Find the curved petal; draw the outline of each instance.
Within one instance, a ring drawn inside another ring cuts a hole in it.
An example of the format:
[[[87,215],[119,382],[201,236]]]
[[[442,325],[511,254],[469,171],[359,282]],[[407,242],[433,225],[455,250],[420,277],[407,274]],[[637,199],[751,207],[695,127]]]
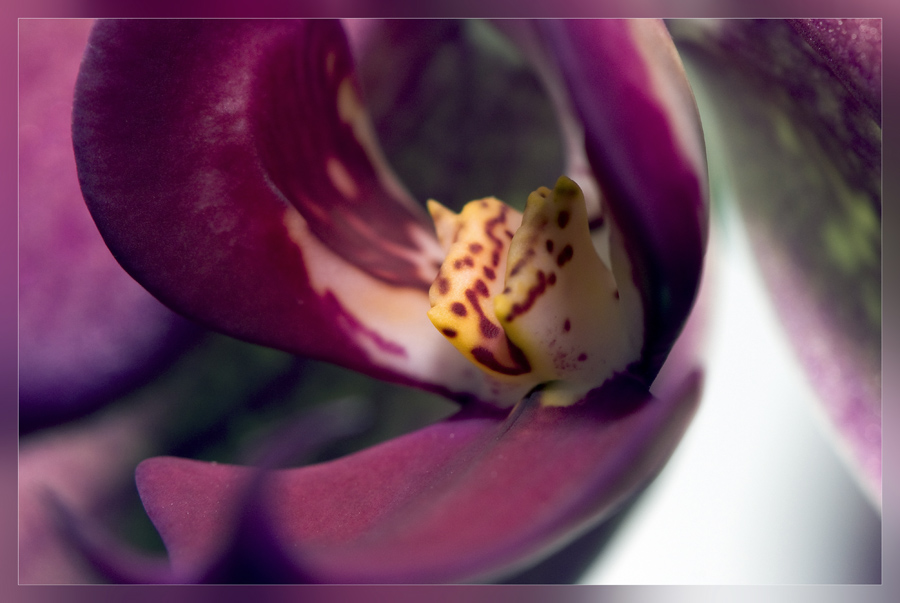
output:
[[[77,71],[91,24],[89,20],[23,20],[20,25],[19,184],[19,420],[24,432],[88,412],[134,386],[159,370],[183,345],[194,328],[150,296],[122,270],[103,243],[84,204],[78,184],[72,147],[70,112]]]
[[[441,582],[495,579],[529,564],[572,540],[611,512],[661,469],[696,409],[699,377],[696,373],[684,381],[678,396],[665,400],[653,399],[634,381],[618,379],[595,391],[589,403],[567,408],[550,408],[526,400],[506,418],[467,412],[417,432],[332,462],[267,474],[257,502],[256,534],[276,548],[259,559],[287,559],[294,573],[280,578],[286,580],[311,579],[322,582]],[[199,576],[222,555],[233,532],[248,484],[254,483],[254,469],[162,457],[145,461],[137,469],[137,484],[146,508],[168,547],[174,570],[182,576]]]
[[[691,309],[699,286],[708,228],[707,180],[705,154],[697,109],[674,45],[661,22],[644,20],[565,20],[539,22],[541,34],[567,84],[572,103],[583,123],[586,155],[613,224],[611,248],[613,268],[618,280],[633,279],[643,307],[644,343],[642,359],[634,371],[651,382],[678,336]],[[617,269],[616,248],[623,247]]]
[[[728,140],[721,145],[732,191],[743,213],[752,245],[777,310],[796,351],[872,500],[880,506],[881,464],[881,130],[867,102],[834,71],[834,55],[820,56],[820,48],[808,46],[793,26],[783,21],[678,22],[673,28],[686,61],[694,69],[709,107],[711,134]],[[873,24],[857,23],[862,56],[869,54]],[[852,23],[834,23],[832,30],[851,30]]]
[[[423,385],[459,397],[460,384],[468,384],[470,394],[490,398],[482,378],[427,321],[428,289],[443,256],[424,211],[402,190],[381,157],[359,98],[349,50],[339,23],[330,21],[164,21],[99,22],[93,33],[78,82],[73,131],[82,189],[106,242],[129,271],[155,295],[176,310],[237,337],[343,364],[374,376]]]

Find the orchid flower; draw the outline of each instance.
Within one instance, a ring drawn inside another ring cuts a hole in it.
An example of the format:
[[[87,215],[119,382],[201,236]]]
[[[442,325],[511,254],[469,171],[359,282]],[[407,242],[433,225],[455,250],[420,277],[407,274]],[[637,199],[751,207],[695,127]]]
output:
[[[110,248],[135,277],[170,307],[220,331],[445,396],[462,408],[451,418],[343,458],[293,469],[280,469],[291,458],[354,428],[353,405],[338,404],[313,412],[269,446],[271,456],[250,468],[167,457],[150,459],[137,468],[141,496],[168,549],[168,560],[148,562],[92,531],[82,515],[131,467],[162,424],[191,409],[191,397],[160,389],[137,407],[127,400],[95,420],[31,434],[23,441],[20,464],[20,562],[68,566],[53,579],[78,582],[85,560],[111,581],[472,581],[505,579],[553,553],[621,508],[663,465],[694,412],[698,389],[693,319],[681,330],[695,294],[706,237],[705,169],[693,100],[668,37],[656,22],[496,23],[538,74],[555,109],[566,154],[565,177],[541,176],[533,202],[505,196],[524,216],[454,172],[455,156],[438,169],[455,177],[442,187],[400,186],[376,142],[362,98],[379,114],[379,142],[403,145],[411,130],[396,116],[417,63],[394,56],[432,51],[422,36],[390,38],[414,23],[343,22],[350,46],[334,22],[103,22],[94,33],[79,85],[75,133],[84,194]],[[865,267],[881,245],[868,226],[880,210],[878,180],[880,27],[863,22],[673,22],[669,27],[700,91],[707,139],[725,151],[736,196],[745,206],[773,291],[809,369],[877,501],[880,487],[878,357],[867,353],[866,312],[846,314],[881,284]],[[789,249],[778,217],[754,215],[754,199],[807,189],[780,206],[831,199],[826,180],[848,219],[832,220],[824,226],[825,253],[845,279],[829,294],[805,285],[833,281],[826,262],[808,263],[815,236]],[[21,140],[44,140],[41,152],[22,152],[22,248],[41,228],[26,229],[26,183],[40,183],[38,161],[64,158],[35,114]],[[514,235],[498,255],[508,270],[493,267],[491,217],[502,214]],[[37,493],[51,483],[68,542],[61,543]],[[467,155],[506,169],[522,143],[496,153],[474,146]],[[485,349],[524,372],[485,371],[480,344]],[[572,237],[582,195],[590,243]],[[84,397],[93,405],[114,400],[127,384]],[[577,259],[591,279],[564,280],[560,274]],[[53,308],[36,293],[22,314]],[[356,65],[377,79],[360,92]],[[211,393],[228,413],[230,392]],[[458,204],[458,190],[471,190],[472,205]],[[36,187],[35,202],[60,190]],[[576,323],[610,336],[598,342]],[[796,148],[817,150],[796,164]],[[580,347],[558,345],[560,330]],[[38,338],[22,326],[23,347]],[[415,170],[436,170],[428,161],[417,161]],[[60,161],[54,174],[73,169]]]
[[[700,380],[690,360],[659,373],[692,308],[700,281],[707,231],[705,157],[696,106],[665,26],[655,21],[575,21],[516,24],[510,31],[551,90],[569,154],[567,174],[533,191],[522,214],[485,192],[458,212],[429,201],[433,223],[393,174],[376,142],[354,72],[354,58],[340,23],[325,21],[99,21],[91,36],[76,89],[73,138],[82,192],[105,241],[121,264],[156,297],[178,312],[229,335],[343,365],[366,374],[444,395],[460,405],[458,413],[443,421],[343,458],[297,468],[267,470],[168,457],[147,459],[137,467],[137,489],[168,550],[170,568],[161,581],[218,580],[242,550],[241,563],[268,579],[331,582],[438,582],[500,579],[558,550],[617,509],[662,468],[696,409]]]

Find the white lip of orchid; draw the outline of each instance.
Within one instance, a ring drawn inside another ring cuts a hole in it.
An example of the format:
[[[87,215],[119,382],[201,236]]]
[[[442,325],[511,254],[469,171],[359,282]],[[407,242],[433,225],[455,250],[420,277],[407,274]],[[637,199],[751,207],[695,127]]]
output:
[[[469,360],[496,380],[523,385],[527,391],[539,387],[540,403],[549,406],[567,406],[582,400],[585,394],[640,358],[643,334],[640,303],[627,266],[614,272],[599,257],[592,243],[584,197],[577,184],[563,175],[552,190],[542,187],[529,195],[524,215],[492,197],[469,202],[458,215],[435,201],[428,201],[438,237],[447,254],[429,293],[432,306],[427,315],[438,330]]]

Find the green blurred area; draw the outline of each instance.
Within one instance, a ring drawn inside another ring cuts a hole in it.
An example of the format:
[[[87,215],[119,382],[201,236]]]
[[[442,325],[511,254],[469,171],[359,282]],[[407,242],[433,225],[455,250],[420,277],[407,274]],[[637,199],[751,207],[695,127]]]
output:
[[[522,210],[529,193],[541,186],[552,187],[563,171],[562,143],[554,109],[533,71],[510,42],[487,22],[476,20],[389,21],[376,34],[367,53],[358,58],[361,87],[385,153],[400,178],[419,202],[435,199],[456,211],[469,201],[492,195]]]

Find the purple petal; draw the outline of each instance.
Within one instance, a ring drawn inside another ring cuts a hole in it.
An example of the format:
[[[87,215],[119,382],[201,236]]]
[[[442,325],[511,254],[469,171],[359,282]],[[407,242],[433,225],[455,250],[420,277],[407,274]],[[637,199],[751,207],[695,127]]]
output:
[[[844,77],[834,69],[842,46],[852,42],[845,37],[834,48],[811,47],[803,41],[829,25],[808,23],[805,37],[787,22],[764,20],[672,24],[685,59],[694,70],[709,107],[709,134],[720,138],[730,186],[741,207],[754,250],[777,309],[808,374],[874,502],[881,504],[881,131],[863,89],[875,81],[859,70],[866,86],[848,88]],[[861,67],[880,68],[870,36],[859,34]],[[842,29],[837,21],[830,23],[836,31]],[[867,29],[878,30],[872,22]]]
[[[381,158],[360,105],[347,42],[337,21],[288,21],[146,21],[100,22],[92,35],[77,88],[74,133],[82,188],[105,240],[126,268],[155,295],[178,311],[238,337],[335,362],[380,377],[420,384],[445,392],[480,380],[476,369],[460,358],[427,321],[427,290],[442,257],[426,215],[399,186]]]
[[[645,344],[637,372],[652,381],[678,336],[691,309],[699,284],[706,242],[708,216],[705,156],[696,107],[678,56],[662,24],[655,21],[569,20],[538,23],[568,86],[573,104],[584,125],[586,155],[613,217],[623,234],[636,284],[644,300]]]
[[[620,380],[609,383],[586,404],[568,408],[544,408],[526,401],[506,419],[468,413],[336,461],[272,473],[261,492],[262,516],[282,555],[291,560],[297,574],[325,582],[440,582],[496,579],[532,563],[572,540],[613,511],[660,470],[686,427],[696,407],[699,380],[696,374],[684,381],[678,396],[665,400],[650,398],[636,382]],[[184,575],[199,575],[220,555],[234,529],[246,487],[253,479],[254,469],[162,457],[146,461],[138,467],[137,483],[146,508],[166,543],[174,567]]]
[[[19,189],[20,345],[19,349],[20,421],[24,430],[71,417],[94,408],[153,374],[181,345],[190,329],[188,323],[162,306],[124,272],[106,248],[84,204],[78,184],[71,140],[71,107],[76,75],[91,23],[86,20],[23,20],[20,25],[20,108]]]
[[[882,57],[881,43],[882,35],[882,19],[796,19],[789,21],[807,43],[821,54],[834,74],[848,89],[851,93],[871,111],[872,118],[880,125],[882,101],[881,97]]]

